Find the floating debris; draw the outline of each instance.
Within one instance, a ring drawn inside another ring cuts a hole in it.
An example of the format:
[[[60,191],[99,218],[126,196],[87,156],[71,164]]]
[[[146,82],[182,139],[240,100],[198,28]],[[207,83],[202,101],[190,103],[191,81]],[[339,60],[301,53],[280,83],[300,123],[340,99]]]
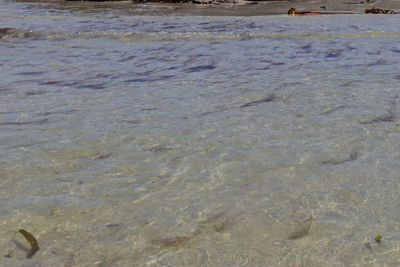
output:
[[[39,249],[38,241],[37,240],[32,234],[27,231],[23,229],[19,229],[19,231],[26,239],[29,243],[30,243],[31,247],[30,251],[27,253],[27,257],[28,259],[34,256],[34,255]]]
[[[291,239],[296,239],[301,238],[309,234],[309,232],[311,228],[312,222],[316,220],[311,216],[308,218],[291,233],[288,238]]]

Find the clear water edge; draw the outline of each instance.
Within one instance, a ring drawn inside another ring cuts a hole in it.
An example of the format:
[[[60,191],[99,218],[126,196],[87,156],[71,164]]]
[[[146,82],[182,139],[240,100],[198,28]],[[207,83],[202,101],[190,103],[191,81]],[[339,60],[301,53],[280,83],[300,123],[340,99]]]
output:
[[[282,16],[255,17],[141,16],[118,15],[116,10],[105,24],[108,13],[72,12],[55,6],[43,8],[34,4],[1,2],[4,25],[39,33],[35,38],[10,37],[1,40],[0,55],[3,81],[0,91],[1,213],[3,225],[0,245],[4,255],[11,249],[11,258],[1,257],[1,266],[244,266],[397,265],[399,248],[398,159],[399,145],[397,56],[400,50],[398,43],[397,16],[348,16],[297,18]],[[38,237],[41,249],[32,259],[27,260],[23,248],[28,243],[16,232],[20,228],[28,229]],[[316,219],[308,236],[295,240],[286,239],[291,231],[312,214]],[[247,103],[263,99],[273,93],[277,100],[243,107]],[[378,120],[389,113],[396,117],[393,121]],[[378,234],[384,235],[380,245],[372,239]]]

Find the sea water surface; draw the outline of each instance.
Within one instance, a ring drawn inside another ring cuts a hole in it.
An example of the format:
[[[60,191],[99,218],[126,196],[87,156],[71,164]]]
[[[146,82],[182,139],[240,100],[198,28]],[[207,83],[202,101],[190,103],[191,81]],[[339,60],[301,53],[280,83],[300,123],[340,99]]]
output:
[[[351,266],[398,266],[400,262],[400,119],[400,46],[399,15],[348,15],[297,17],[282,15],[258,16],[200,16],[171,11],[171,5],[119,5],[34,3],[1,1],[0,6],[0,26],[16,28],[0,40],[0,240],[0,266]],[[30,259],[25,258],[30,245],[17,231],[22,228],[30,232],[38,239],[40,250]],[[313,216],[311,227],[304,221]],[[373,239],[378,235],[383,235],[380,243]]]

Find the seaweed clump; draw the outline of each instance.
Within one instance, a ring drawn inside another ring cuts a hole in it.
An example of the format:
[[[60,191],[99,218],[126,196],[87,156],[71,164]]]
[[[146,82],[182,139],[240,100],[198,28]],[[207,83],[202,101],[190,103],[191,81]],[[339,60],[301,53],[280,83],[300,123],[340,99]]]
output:
[[[383,237],[381,236],[383,235],[377,235],[374,240],[379,244],[381,243]]]
[[[37,240],[32,234],[27,231],[23,229],[19,229],[19,233],[21,233],[30,244],[31,246],[31,248],[27,254],[27,259],[32,258],[39,249],[38,241]]]
[[[287,13],[290,15],[294,16],[297,15],[324,15],[343,14],[350,14],[352,13],[344,12],[328,12],[308,11],[299,11],[295,8],[290,8]],[[364,12],[364,14],[396,14],[398,13],[392,10],[386,10],[378,8],[372,8],[370,9],[366,9]]]
[[[309,11],[299,11],[295,8],[290,8],[287,13],[289,15],[295,16],[296,15],[328,15],[343,14],[347,14],[349,13],[339,12],[327,12]]]
[[[370,9],[366,9],[364,12],[364,14],[394,14],[397,13],[392,10],[385,10],[378,8],[372,8]]]

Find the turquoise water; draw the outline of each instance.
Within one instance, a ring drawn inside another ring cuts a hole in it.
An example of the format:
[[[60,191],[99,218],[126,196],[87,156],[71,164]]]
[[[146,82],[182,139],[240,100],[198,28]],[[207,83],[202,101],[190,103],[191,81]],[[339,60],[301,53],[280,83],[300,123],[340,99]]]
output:
[[[398,265],[400,245],[399,166],[400,123],[399,118],[399,75],[400,35],[397,15],[389,16],[342,15],[334,16],[290,17],[286,15],[254,16],[200,16],[175,10],[169,5],[107,5],[1,2],[1,27],[18,28],[0,40],[0,169],[0,210],[1,222],[0,249],[5,256],[0,259],[1,266],[245,266]],[[28,244],[18,232],[21,227],[38,237],[40,249],[34,257],[26,259]],[[315,220],[303,238],[288,239],[312,215]],[[377,234],[384,236],[381,243],[373,241]]]

